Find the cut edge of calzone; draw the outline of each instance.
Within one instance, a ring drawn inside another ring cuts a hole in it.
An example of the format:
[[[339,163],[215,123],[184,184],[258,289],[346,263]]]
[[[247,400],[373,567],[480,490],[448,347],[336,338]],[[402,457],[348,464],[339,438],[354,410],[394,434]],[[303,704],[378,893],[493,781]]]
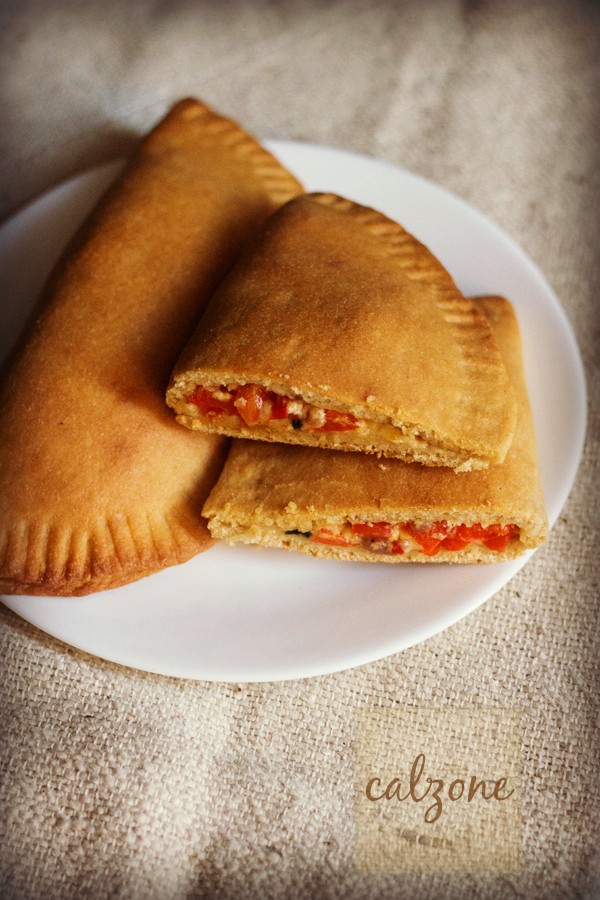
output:
[[[242,258],[211,301],[201,322],[175,367],[166,397],[179,422],[189,428],[244,438],[365,452],[467,472],[503,461],[514,433],[515,398],[490,325],[473,302],[463,296],[444,267],[421,242],[381,213],[332,194],[308,194],[289,201],[270,219],[261,240]]]
[[[235,440],[223,471],[203,510],[213,536],[232,543],[242,542],[299,551],[318,557],[392,563],[422,562],[487,563],[515,558],[545,542],[548,527],[538,467],[534,428],[524,379],[518,325],[510,303],[502,298],[488,296],[477,301],[495,330],[514,384],[518,401],[518,420],[514,439],[504,463],[480,471],[461,473],[364,455]]]

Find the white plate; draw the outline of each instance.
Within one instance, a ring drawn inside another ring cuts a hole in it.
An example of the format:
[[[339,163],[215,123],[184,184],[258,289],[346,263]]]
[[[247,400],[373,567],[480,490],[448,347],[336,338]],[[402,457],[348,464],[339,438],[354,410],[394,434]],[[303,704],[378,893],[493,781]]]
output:
[[[514,575],[527,559],[487,566],[391,566],[316,560],[287,552],[218,546],[188,562],[124,587],[85,598],[4,597],[7,606],[49,634],[90,653],[129,666],[173,676],[226,681],[265,681],[318,675],[366,663],[407,648],[452,625],[490,597]],[[437,254],[466,294],[501,293],[513,300],[522,327],[527,377],[537,430],[542,475],[550,522],[554,522],[569,493],[581,454],[585,428],[586,393],[583,371],[575,339],[560,303],[538,269],[511,239],[480,213],[436,185],[386,163],[326,147],[270,141],[269,147],[310,189],[332,191],[377,208],[402,223]],[[4,323],[2,357],[18,332],[54,260],[83,217],[119,168],[112,165],[85,173],[42,196],[7,223],[0,233],[0,292]]]

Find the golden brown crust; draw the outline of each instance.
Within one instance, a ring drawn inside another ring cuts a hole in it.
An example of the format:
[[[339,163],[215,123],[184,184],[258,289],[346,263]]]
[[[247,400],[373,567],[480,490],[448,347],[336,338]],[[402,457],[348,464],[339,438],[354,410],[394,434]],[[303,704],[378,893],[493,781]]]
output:
[[[462,295],[440,262],[401,226],[377,212],[330,194],[300,196],[287,203],[269,222],[260,246],[244,256],[213,298],[197,330],[174,369],[166,401],[179,412],[181,424],[245,437],[376,452],[431,464],[475,469],[504,458],[514,432],[515,400],[491,327],[476,306]],[[252,382],[322,407],[347,412],[378,425],[376,430],[325,435],[266,426],[247,428],[233,420],[192,421],[193,409],[186,402],[197,383],[208,387]],[[391,427],[409,432],[411,441],[396,441],[384,435]]]
[[[299,183],[235,123],[221,117],[196,100],[181,101],[145,139],[124,172],[81,229],[51,279],[42,311],[1,387],[0,403],[0,579],[4,591],[14,593],[82,594],[127,583],[166,566],[180,563],[211,545],[211,538],[199,511],[221,467],[226,442],[220,437],[187,433],[174,422],[162,399],[172,362],[207,299],[248,240],[278,205],[301,190]]]
[[[539,545],[547,535],[547,523],[538,468],[535,438],[523,372],[518,324],[511,305],[504,298],[488,297],[476,300],[494,329],[515,389],[518,406],[518,421],[513,442],[504,462],[481,471],[457,474],[445,468],[434,468],[360,454],[234,440],[227,463],[204,508],[212,533],[219,538],[263,543],[272,546],[287,546],[320,556],[369,559],[373,561],[406,562],[406,557],[369,555],[307,541],[300,536],[283,535],[286,530],[313,531],[314,525],[335,527],[344,522],[375,521],[429,523],[446,519],[450,524],[517,524],[521,530],[521,540],[510,544],[503,553],[472,546],[463,551],[447,551],[432,557],[422,555],[409,561],[433,562],[448,561],[458,562],[495,561],[510,558]]]

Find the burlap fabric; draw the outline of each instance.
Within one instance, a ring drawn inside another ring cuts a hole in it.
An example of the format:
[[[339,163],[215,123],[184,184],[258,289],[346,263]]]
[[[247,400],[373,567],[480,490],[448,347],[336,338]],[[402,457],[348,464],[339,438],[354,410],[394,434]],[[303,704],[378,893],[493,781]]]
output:
[[[290,683],[243,685],[190,682],[133,672],[87,656],[43,635],[1,607],[2,789],[0,894],[7,898],[284,898],[590,898],[599,895],[597,770],[598,760],[598,574],[599,376],[598,369],[600,8],[592,2],[320,0],[299,4],[262,0],[258,3],[10,0],[0,6],[1,213],[6,214],[64,177],[124,153],[175,98],[195,93],[258,134],[338,145],[403,165],[454,190],[498,222],[539,264],[569,313],[585,360],[591,400],[588,440],[576,485],[547,545],[508,586],[469,618],[418,647],[353,671]],[[515,708],[523,712],[523,867],[520,874],[364,874],[355,870],[353,804],[354,707]]]

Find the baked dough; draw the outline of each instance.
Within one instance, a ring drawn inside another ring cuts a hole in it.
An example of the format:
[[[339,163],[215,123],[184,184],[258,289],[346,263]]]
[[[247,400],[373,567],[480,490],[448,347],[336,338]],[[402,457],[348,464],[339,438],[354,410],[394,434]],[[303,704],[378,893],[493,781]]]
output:
[[[206,525],[198,513],[221,467],[226,443],[219,436],[192,434],[178,427],[164,404],[164,393],[173,362],[207,300],[247,242],[279,205],[301,191],[301,185],[245,132],[198,101],[189,99],[178,103],[141,144],[128,166],[84,225],[51,278],[42,310],[2,384],[0,398],[0,590],[6,593],[77,595],[122,585],[164,567],[182,562],[212,544]]]
[[[539,473],[533,424],[525,384],[517,319],[508,300],[487,296],[476,301],[492,325],[514,385],[518,407],[518,419],[514,439],[504,462],[479,471],[457,474],[446,468],[435,468],[361,454],[241,440],[234,441],[226,465],[203,510],[213,535],[233,543],[240,541],[297,550],[317,556],[380,562],[490,562],[513,558],[541,544],[547,536],[547,522]],[[446,535],[457,537],[479,533],[480,538],[457,549],[449,549]],[[396,531],[382,541],[382,525],[395,525]],[[379,525],[370,540],[368,523]],[[335,536],[348,539],[346,544],[336,544]],[[421,545],[418,538],[424,534],[430,539]],[[395,540],[401,552],[391,551]],[[408,533],[397,528],[409,524]]]
[[[466,471],[502,461],[510,445],[515,425],[515,400],[501,356],[487,320],[472,301],[462,295],[440,262],[401,226],[377,212],[331,194],[311,194],[293,199],[271,218],[260,245],[244,256],[213,298],[199,326],[174,369],[167,398],[180,423],[190,428],[247,438],[368,452]]]

